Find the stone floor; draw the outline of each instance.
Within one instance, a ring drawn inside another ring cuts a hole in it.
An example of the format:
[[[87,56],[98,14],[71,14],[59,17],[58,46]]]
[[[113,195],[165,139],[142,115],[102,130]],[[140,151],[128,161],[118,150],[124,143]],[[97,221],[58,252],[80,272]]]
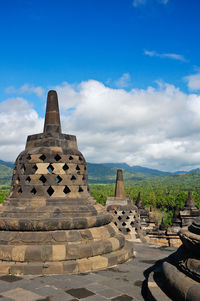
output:
[[[82,299],[85,301],[101,301],[110,300],[114,301],[149,300],[145,295],[145,278],[151,270],[151,266],[158,260],[166,257],[176,249],[172,248],[154,247],[140,243],[134,243],[136,254],[136,258],[124,264],[108,269],[108,270],[76,275],[65,275],[41,276],[26,276],[20,277],[5,275],[0,275],[0,301],[52,301],[74,301]]]

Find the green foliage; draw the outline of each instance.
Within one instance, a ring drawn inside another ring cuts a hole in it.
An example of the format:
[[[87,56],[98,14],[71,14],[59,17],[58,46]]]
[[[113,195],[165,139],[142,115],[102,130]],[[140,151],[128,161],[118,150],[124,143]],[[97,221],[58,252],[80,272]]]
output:
[[[8,186],[2,186],[4,185],[0,186],[0,203],[1,203],[5,200],[8,195],[10,190]]]
[[[127,197],[132,197],[135,203],[139,191],[141,193],[141,197],[145,206],[155,208],[155,210],[159,210],[162,214],[166,225],[170,223],[176,206],[181,210],[184,206],[187,197],[188,191],[192,191],[192,197],[195,201],[195,205],[200,209],[200,173],[198,171],[186,174],[168,175],[170,176],[158,175],[153,175],[139,172],[125,171],[124,172],[125,189]],[[116,173],[116,168],[107,167],[100,164],[92,164],[88,163],[88,168],[90,188],[91,193],[96,200],[104,206],[108,196],[114,196]],[[6,198],[9,193],[9,188],[12,176],[12,168],[0,164],[0,203]]]
[[[13,171],[12,168],[0,164],[0,185],[10,185],[11,180]]]
[[[173,215],[175,208],[183,209],[185,203],[188,195],[188,191],[192,191],[192,197],[195,202],[195,204],[200,210],[200,172],[195,172],[188,174],[163,177],[150,177],[147,179],[140,181],[129,181],[125,182],[125,188],[126,196],[133,198],[134,203],[137,198],[139,192],[141,192],[141,197],[145,206],[159,209],[164,219],[166,225],[171,223],[171,219]],[[106,201],[107,196],[114,196],[114,184],[90,184],[90,189],[91,193],[95,198],[99,202],[104,205]]]

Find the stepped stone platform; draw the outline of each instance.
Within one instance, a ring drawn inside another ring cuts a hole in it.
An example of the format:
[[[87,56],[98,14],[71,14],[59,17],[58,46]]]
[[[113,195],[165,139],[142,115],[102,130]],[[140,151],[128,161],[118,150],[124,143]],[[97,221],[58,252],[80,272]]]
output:
[[[44,275],[51,274],[78,273],[102,269],[124,262],[133,256],[133,246],[125,240],[124,235],[120,233],[112,221],[112,216],[89,194],[87,164],[77,145],[76,136],[63,134],[61,130],[58,102],[56,91],[49,91],[47,101],[44,129],[43,133],[28,136],[25,150],[18,155],[15,164],[10,194],[3,204],[0,209],[0,273],[17,275],[30,274],[40,274]]]
[[[42,276],[30,276],[22,275],[18,276],[6,275],[0,275],[0,301],[14,301],[69,301],[81,300],[88,301],[143,301],[141,300],[151,301],[151,294],[146,289],[146,280],[151,270],[151,266],[159,260],[171,254],[176,249],[172,248],[165,248],[150,246],[146,244],[134,242],[134,248],[136,252],[136,256],[134,260],[129,260],[124,263],[105,270],[95,271],[89,273]],[[154,280],[149,278],[149,282],[152,293],[156,296],[159,301],[169,301],[164,294],[158,288],[155,284]]]

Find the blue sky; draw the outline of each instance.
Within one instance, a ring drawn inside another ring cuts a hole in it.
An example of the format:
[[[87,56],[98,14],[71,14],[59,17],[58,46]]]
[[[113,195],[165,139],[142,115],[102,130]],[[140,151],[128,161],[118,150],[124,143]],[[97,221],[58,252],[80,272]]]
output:
[[[195,0],[188,1],[184,0],[93,0],[36,0],[32,1],[24,0],[9,0],[0,2],[0,37],[1,41],[0,54],[0,81],[1,103],[15,99],[15,103],[22,102],[30,107],[32,114],[38,114],[37,119],[43,121],[46,90],[57,87],[61,94],[61,109],[63,120],[78,111],[80,103],[71,98],[77,92],[77,97],[85,91],[81,84],[93,80],[116,93],[123,89],[124,95],[136,89],[139,95],[147,93],[149,87],[155,89],[154,94],[161,90],[166,91],[166,83],[184,94],[183,98],[192,96],[199,97],[200,85],[200,58],[199,54],[200,44],[199,36],[200,32],[200,2]],[[95,156],[96,149],[86,137],[87,144],[80,139],[80,144],[83,152],[85,151],[88,159],[95,162],[108,160],[125,161],[132,165],[136,163],[167,170],[172,169],[173,163],[164,157],[160,158],[135,160],[139,153],[130,159],[127,153],[113,155],[114,145],[109,148],[110,156],[103,156],[99,159],[99,154]],[[200,156],[188,164],[187,158],[175,167],[179,168],[189,168],[200,164]],[[185,138],[193,139],[194,132],[198,132],[196,123],[188,135],[185,130]],[[4,154],[7,140],[2,139],[0,157],[6,159]],[[103,130],[104,134],[107,131],[120,135],[111,127]],[[14,159],[16,153],[10,150],[8,159]],[[78,127],[74,120],[72,131],[78,131]],[[174,144],[174,140],[167,134],[165,138]],[[96,133],[102,133],[102,129],[96,125]],[[64,96],[69,98],[69,106],[66,106],[67,98],[64,101]],[[24,140],[20,140],[19,149],[23,146]],[[178,120],[180,123],[180,115],[174,111]],[[68,87],[67,92],[63,90],[63,86]],[[175,142],[181,142],[178,135]],[[151,131],[156,132],[158,128],[154,127]],[[128,125],[137,128],[138,124]],[[165,129],[161,128],[160,137]],[[122,115],[122,119],[126,119],[126,115]],[[7,110],[4,105],[1,110]],[[28,126],[25,132],[29,134]],[[103,152],[109,151],[104,147]],[[184,105],[188,100],[183,100]],[[184,111],[186,115],[188,107]],[[194,154],[198,156],[195,149]],[[85,120],[86,125],[89,120]]]

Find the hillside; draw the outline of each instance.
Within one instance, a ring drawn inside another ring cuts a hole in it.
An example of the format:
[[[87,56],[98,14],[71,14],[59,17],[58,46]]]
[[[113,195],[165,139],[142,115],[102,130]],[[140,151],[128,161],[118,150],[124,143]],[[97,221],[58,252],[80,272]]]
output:
[[[0,185],[6,185],[4,186],[10,185],[11,180],[13,171],[12,168],[9,167],[5,165],[0,164]]]
[[[133,172],[137,172],[152,175],[162,176],[166,176],[171,174],[170,172],[166,172],[155,169],[152,169],[140,166],[129,166],[128,164],[124,163],[102,163],[102,165],[113,168],[122,169],[126,171]]]
[[[117,168],[121,168],[124,169],[123,175],[125,181],[141,181],[147,179],[154,178],[154,175],[152,175],[140,172],[136,172],[126,169],[122,168],[121,164],[118,165],[118,167],[106,166],[103,164],[86,163],[88,164],[88,171],[89,183],[114,183],[116,178],[116,174]]]

